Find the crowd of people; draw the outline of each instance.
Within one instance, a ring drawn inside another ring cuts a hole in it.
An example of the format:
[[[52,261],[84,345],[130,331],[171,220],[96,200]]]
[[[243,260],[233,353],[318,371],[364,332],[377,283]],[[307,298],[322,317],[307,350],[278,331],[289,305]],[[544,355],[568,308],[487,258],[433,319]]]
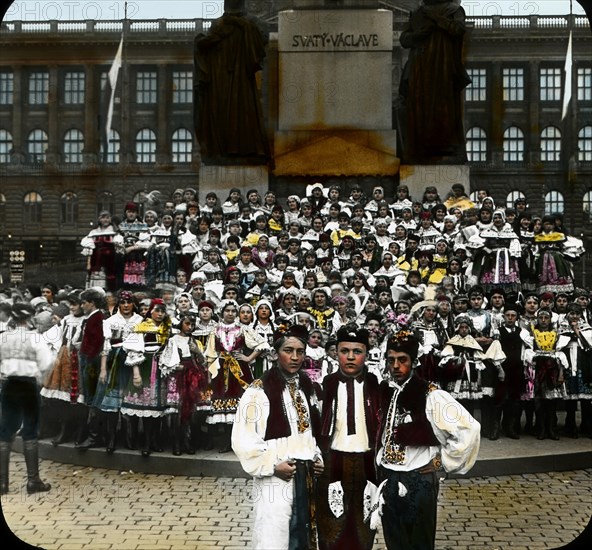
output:
[[[0,291],[0,364],[3,379],[0,436],[2,493],[8,492],[8,464],[12,442],[19,428],[26,443],[29,492],[49,491],[50,486],[39,479],[37,449],[39,431],[56,445],[72,440],[80,451],[103,446],[110,455],[122,444],[147,456],[169,447],[175,455],[213,448],[237,453],[245,470],[257,477],[271,475],[287,481],[299,479],[294,495],[306,496],[307,478],[319,476],[332,497],[320,506],[319,531],[326,540],[354,536],[342,519],[337,526],[326,514],[351,516],[353,524],[367,523],[370,516],[343,504],[344,490],[339,477],[353,471],[365,471],[363,479],[379,483],[397,479],[378,492],[396,510],[401,486],[419,482],[408,473],[432,474],[442,451],[447,471],[466,471],[473,462],[478,442],[446,450],[454,430],[469,430],[453,437],[457,443],[478,426],[481,437],[518,439],[525,433],[539,438],[592,436],[592,335],[589,291],[575,286],[572,265],[584,252],[581,241],[567,234],[560,217],[532,215],[524,198],[517,199],[513,208],[496,207],[487,191],[477,191],[474,203],[457,183],[443,201],[434,187],[426,187],[421,201],[413,201],[402,184],[389,202],[382,187],[375,185],[369,197],[356,185],[343,197],[341,188],[314,183],[303,198],[292,194],[282,206],[271,190],[261,199],[258,192],[232,189],[224,203],[211,191],[200,206],[194,189],[176,190],[157,212],[128,202],[121,220],[101,211],[97,225],[81,242],[88,263],[85,289],[50,282]],[[421,393],[436,407],[455,402],[466,421],[447,423],[424,410]],[[239,407],[285,411],[245,423]],[[354,481],[357,500],[375,501]],[[362,392],[365,411],[354,409],[354,393]],[[356,391],[346,387],[347,377],[363,382]],[[565,409],[565,423],[558,427],[558,405]],[[359,547],[369,547],[374,536],[368,532]],[[297,416],[284,419],[290,400]],[[263,502],[258,513],[270,516]],[[287,384],[297,374],[298,384]]]
[[[122,432],[127,446],[148,455],[170,443],[176,454],[221,441],[220,450],[230,451],[230,431],[239,398],[252,381],[261,377],[271,366],[272,335],[281,322],[302,324],[310,331],[304,369],[317,388],[336,367],[335,333],[351,322],[370,330],[367,368],[381,379],[385,376],[384,359],[387,337],[406,327],[420,339],[417,375],[446,389],[472,412],[481,409],[482,436],[519,438],[522,432],[557,439],[556,408],[562,402],[566,412],[565,436],[592,435],[589,292],[574,286],[572,265],[583,253],[582,242],[567,234],[560,216],[535,216],[520,197],[512,208],[497,207],[487,191],[477,191],[474,203],[458,183],[442,201],[435,187],[426,187],[421,200],[413,201],[406,186],[400,184],[389,202],[382,187],[374,186],[369,197],[356,185],[344,196],[341,187],[308,186],[305,199],[292,194],[282,206],[270,190],[261,198],[258,192],[232,189],[224,202],[212,191],[200,206],[194,189],[176,190],[157,212],[128,202],[121,220],[101,211],[96,227],[82,241],[88,274],[84,291],[50,283],[2,292],[2,331],[10,324],[10,303],[29,302],[35,309],[35,330],[44,334],[55,356],[41,390],[56,445],[73,437],[81,449],[104,445],[112,453]],[[171,442],[163,441],[164,425],[170,427]],[[578,401],[581,408],[581,426],[575,426]]]

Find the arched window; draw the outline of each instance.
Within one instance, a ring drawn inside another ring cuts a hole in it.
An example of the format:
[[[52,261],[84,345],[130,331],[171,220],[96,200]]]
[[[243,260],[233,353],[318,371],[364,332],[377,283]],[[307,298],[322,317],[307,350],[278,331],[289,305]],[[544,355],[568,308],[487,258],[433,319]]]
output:
[[[83,163],[82,153],[84,146],[84,137],[81,131],[77,129],[70,129],[65,133],[63,145],[64,161],[66,163]]]
[[[72,192],[64,192],[60,198],[60,224],[72,225],[77,223],[78,219],[78,196]]]
[[[479,127],[474,127],[469,129],[466,135],[466,149],[469,162],[487,162],[487,137],[485,131]]]
[[[524,135],[522,131],[519,127],[511,126],[504,131],[503,138],[503,158],[504,162],[522,162],[524,159],[524,152],[525,146],[524,139]]]
[[[8,131],[4,129],[0,129],[0,163],[9,163],[11,159],[10,157],[13,146],[12,135]]]
[[[156,153],[156,136],[154,132],[147,128],[143,128],[136,135],[136,162],[141,163],[154,163],[156,159],[155,151]]]
[[[554,190],[547,193],[544,200],[545,202],[544,215],[558,214],[562,214],[564,211],[564,196],[559,192]]]
[[[191,162],[192,144],[192,135],[190,131],[184,128],[178,128],[172,135],[172,163],[186,163]]]
[[[42,222],[42,198],[40,194],[36,192],[28,192],[23,199],[23,222],[25,225],[38,224]]]
[[[115,214],[115,202],[113,193],[106,191],[102,191],[97,196],[97,219],[100,212],[106,210],[110,212],[112,216]]]
[[[583,212],[585,213],[585,217],[586,221],[591,222],[592,222],[592,191],[587,191],[589,192],[586,192],[583,198]]]
[[[48,144],[48,136],[42,129],[34,129],[29,134],[27,140],[27,145],[28,161],[33,164],[37,163],[41,163],[45,161]]]
[[[557,162],[560,160],[561,148],[561,131],[556,127],[550,126],[543,129],[541,133],[541,162]]]
[[[515,191],[510,192],[507,196],[506,201],[506,208],[514,208],[514,203],[516,199],[521,198],[526,199],[526,196],[520,191],[515,190]]]
[[[578,135],[578,161],[588,162],[592,161],[592,126],[585,126],[579,130]]]
[[[106,160],[104,157],[104,145],[105,144],[101,143],[100,150],[100,161],[110,163],[120,163],[120,149],[121,143],[120,134],[115,130],[111,128],[109,135],[109,139],[107,155]]]

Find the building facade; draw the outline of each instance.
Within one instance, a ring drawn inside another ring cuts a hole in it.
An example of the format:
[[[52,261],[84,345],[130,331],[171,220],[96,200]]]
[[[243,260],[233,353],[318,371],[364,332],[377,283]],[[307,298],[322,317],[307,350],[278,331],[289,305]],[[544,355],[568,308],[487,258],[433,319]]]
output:
[[[25,249],[27,264],[79,258],[79,241],[95,224],[98,211],[106,209],[121,217],[124,204],[156,189],[166,198],[177,188],[198,187],[200,157],[193,129],[193,40],[198,33],[206,32],[212,22],[200,19],[146,21],[4,22],[0,30],[0,245],[4,263],[10,250]],[[531,16],[517,17],[469,17],[464,61],[473,83],[465,90],[465,124],[472,190],[487,188],[498,204],[509,205],[522,193],[535,213],[564,213],[566,229],[575,236],[582,236],[588,249],[592,247],[592,58],[592,34],[586,17]],[[273,41],[278,18],[267,3],[260,15],[271,32],[267,66],[264,71],[262,93],[272,139],[277,102],[273,85],[277,62],[277,47]],[[122,69],[116,90],[112,124],[107,150],[100,131],[106,119],[106,80],[123,32],[125,36]],[[562,117],[566,54],[570,28],[573,32],[572,99],[566,117]],[[397,83],[407,53],[398,46],[398,36],[405,22],[405,15],[396,9],[394,21],[393,82]],[[289,183],[272,177],[269,184],[283,196]],[[582,283],[586,281],[587,260],[578,265]],[[396,113],[397,90],[393,89],[393,106]],[[373,178],[364,178],[363,186],[371,186]],[[337,181],[346,187],[350,180]]]

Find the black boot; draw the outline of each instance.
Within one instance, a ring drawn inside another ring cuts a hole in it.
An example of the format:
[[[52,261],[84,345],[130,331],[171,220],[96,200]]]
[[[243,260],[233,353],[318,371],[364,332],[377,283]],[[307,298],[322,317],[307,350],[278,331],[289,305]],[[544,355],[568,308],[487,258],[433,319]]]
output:
[[[580,429],[583,435],[592,438],[592,401],[585,399],[580,400],[581,406],[581,422]]]
[[[162,418],[152,418],[153,424],[153,429],[151,437],[151,447],[152,451],[157,452],[163,452],[164,450],[162,430]]]
[[[76,406],[77,410],[75,414],[78,427],[76,434],[75,441],[75,446],[78,447],[82,443],[88,438],[88,431],[89,411],[87,406],[81,404]]]
[[[481,400],[481,438],[491,438],[492,428],[493,423],[492,418],[492,397],[483,397]]]
[[[30,494],[49,491],[51,489],[51,485],[42,481],[39,476],[38,439],[34,439],[32,440],[24,440],[23,443],[24,454],[27,472],[27,493]]]
[[[191,424],[187,423],[188,424],[181,425],[182,445],[183,452],[190,455],[194,455],[196,451],[194,445],[192,435],[192,428]]]
[[[172,451],[173,455],[178,456],[182,454],[181,449],[181,444],[182,434],[179,416],[177,413],[171,416],[172,447]]]
[[[516,425],[520,422],[516,422],[516,418],[520,417],[522,408],[521,407],[521,403],[518,401],[510,401],[507,406],[509,416],[508,421],[508,426],[506,434],[509,438],[517,440],[521,438],[520,437],[519,433],[516,429]],[[506,412],[503,413],[506,415]]]
[[[153,422],[154,419],[149,417],[145,417],[142,419],[144,438],[142,449],[142,456],[148,457],[151,453],[151,439],[152,441],[154,427]]]
[[[91,448],[95,448],[100,446],[100,437],[99,433],[100,417],[99,418],[100,412],[97,408],[91,407],[89,410],[88,431],[88,435],[86,439],[77,446],[77,448],[83,451],[87,450]]]
[[[68,421],[64,420],[60,423],[60,428],[58,433],[51,441],[52,445],[55,447],[63,443],[67,440],[67,422]]]
[[[547,423],[548,412],[547,399],[539,399],[541,400],[537,403],[536,414],[537,440],[544,440],[547,435]]]
[[[212,450],[214,447],[213,434],[212,425],[205,424],[205,431],[200,432],[201,438],[201,449],[208,451]]]
[[[231,442],[231,435],[232,425],[224,424],[223,429],[223,441],[221,446],[219,450],[220,453],[226,453],[232,451]]]
[[[566,400],[565,405],[566,413],[564,431],[565,435],[573,439],[577,439],[579,436],[578,429],[576,424],[576,420],[577,400]]]
[[[3,495],[9,493],[9,468],[10,456],[12,445],[12,441],[0,441],[0,494]]]
[[[117,430],[118,418],[118,413],[108,412],[110,413],[102,413],[105,415],[106,437],[107,440],[106,445],[106,453],[111,454],[115,451],[116,445]]]
[[[555,399],[547,400],[548,411],[547,414],[547,426],[549,438],[553,440],[558,440],[560,439],[556,429],[556,423],[555,421],[556,417],[557,401],[559,401]]]
[[[138,418],[134,416],[125,416],[126,432],[126,447],[131,450],[138,450],[137,434],[138,436]]]
[[[535,431],[534,412],[535,408],[534,401],[530,400],[530,401],[521,402],[525,415],[525,419],[524,433],[529,435],[533,435],[537,432]]]
[[[489,440],[495,441],[499,439],[500,433],[500,423],[502,414],[502,410],[501,405],[492,405],[491,410],[491,427],[489,436]]]

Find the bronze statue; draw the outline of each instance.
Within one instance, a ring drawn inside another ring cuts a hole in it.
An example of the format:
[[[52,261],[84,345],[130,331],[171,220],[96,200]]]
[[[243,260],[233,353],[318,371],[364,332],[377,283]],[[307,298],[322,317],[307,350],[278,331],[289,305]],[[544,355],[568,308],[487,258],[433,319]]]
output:
[[[218,164],[266,164],[270,156],[256,76],[262,68],[265,52],[266,41],[263,34],[255,22],[245,16],[241,0],[226,0],[224,15],[214,22],[207,34],[199,34],[195,40],[194,116],[197,139],[200,145],[202,161]]]
[[[462,52],[465,29],[465,11],[453,0],[424,0],[422,5],[410,14],[410,19],[401,35],[400,42],[403,47],[410,49],[409,58],[404,68],[400,84],[400,94],[405,98],[406,120],[404,135],[404,161],[408,163],[421,164],[447,163],[456,164],[467,162],[461,98],[462,91],[471,81],[462,63]]]

